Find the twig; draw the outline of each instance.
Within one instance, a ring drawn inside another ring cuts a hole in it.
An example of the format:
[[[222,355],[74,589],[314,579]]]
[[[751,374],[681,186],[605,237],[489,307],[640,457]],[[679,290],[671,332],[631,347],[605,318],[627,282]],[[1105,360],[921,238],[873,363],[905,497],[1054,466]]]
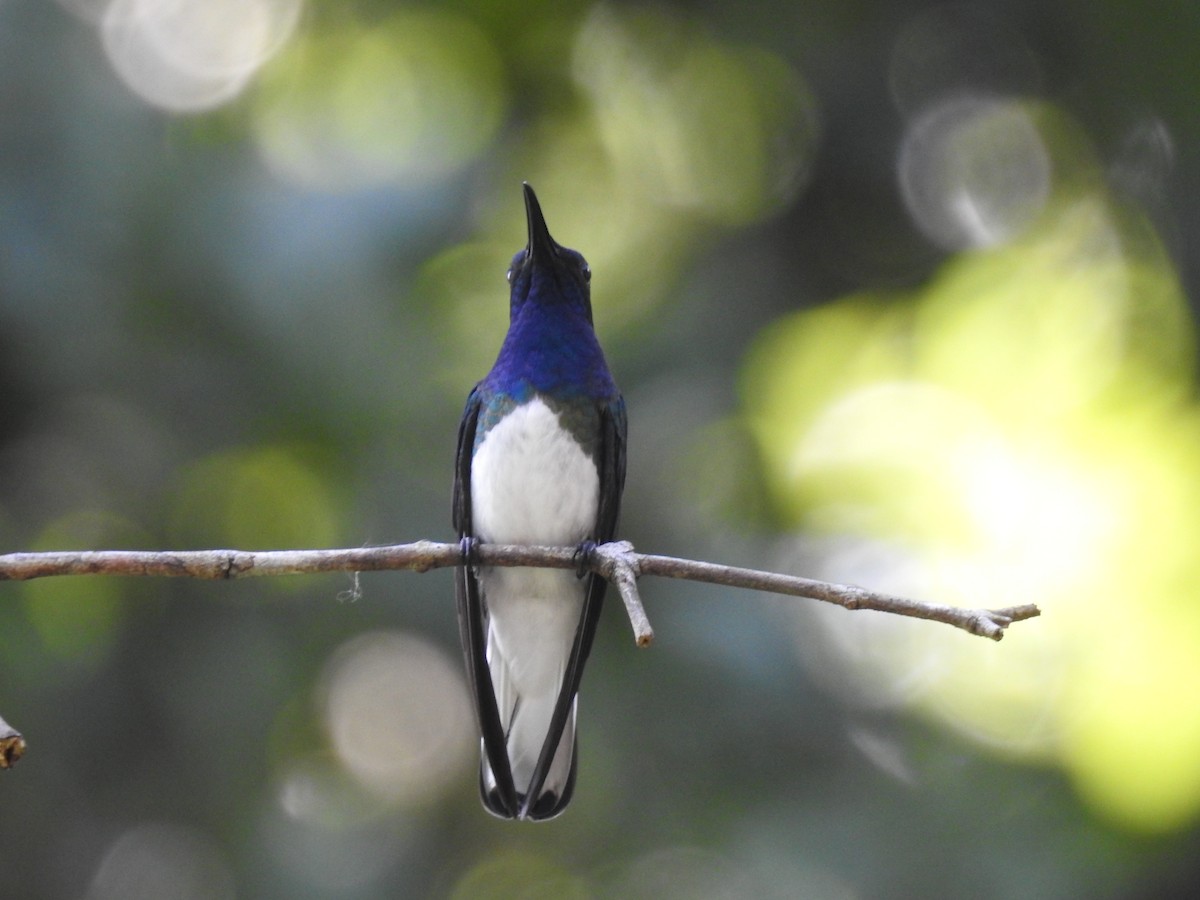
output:
[[[218,579],[305,574],[340,571],[427,570],[460,564],[462,551],[457,543],[418,542],[354,549],[257,551],[219,550],[185,551],[72,551],[0,554],[0,580],[20,580],[59,575],[167,576]],[[1000,641],[1009,624],[1041,615],[1035,604],[992,610],[959,608],[873,592],[859,587],[698,561],[636,553],[628,541],[598,545],[590,558],[591,569],[614,584],[622,597],[639,647],[649,644],[654,636],[637,591],[638,576],[654,575],[810,598],[839,605],[849,610],[870,609],[945,623],[977,635]],[[478,544],[476,549],[478,565],[575,569],[578,565],[577,548]]]
[[[22,735],[14,729],[0,716],[0,769],[11,768],[24,754],[26,747],[26,743]]]

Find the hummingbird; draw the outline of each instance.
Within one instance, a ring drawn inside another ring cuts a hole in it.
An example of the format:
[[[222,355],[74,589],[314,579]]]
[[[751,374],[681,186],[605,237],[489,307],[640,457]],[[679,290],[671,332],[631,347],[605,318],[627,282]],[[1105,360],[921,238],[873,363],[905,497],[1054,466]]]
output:
[[[581,676],[592,645],[606,588],[605,580],[585,567],[591,549],[614,538],[625,477],[626,409],[595,334],[590,295],[590,268],[579,252],[560,245],[551,237],[534,189],[523,182],[528,242],[513,258],[507,273],[510,290],[510,325],[492,369],[469,394],[459,431],[453,497],[453,523],[463,548],[463,560],[456,570],[456,594],[461,637],[481,740],[480,789],[484,808],[501,819],[544,820],[560,815],[572,797],[576,775],[576,717]],[[577,547],[578,570],[475,566],[472,555],[476,542]]]

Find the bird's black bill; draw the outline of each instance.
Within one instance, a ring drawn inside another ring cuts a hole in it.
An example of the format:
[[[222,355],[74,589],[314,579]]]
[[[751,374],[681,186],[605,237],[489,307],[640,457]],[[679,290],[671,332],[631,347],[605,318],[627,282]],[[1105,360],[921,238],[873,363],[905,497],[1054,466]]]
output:
[[[527,183],[523,183],[527,220],[528,237],[527,252],[528,259],[535,263],[547,263],[554,257],[557,245],[549,233],[538,199],[532,187]]]

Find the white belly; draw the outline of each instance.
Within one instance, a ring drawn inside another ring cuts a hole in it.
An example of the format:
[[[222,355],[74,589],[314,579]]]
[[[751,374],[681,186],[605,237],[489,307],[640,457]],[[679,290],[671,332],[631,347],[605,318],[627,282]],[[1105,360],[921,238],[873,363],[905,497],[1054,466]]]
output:
[[[486,435],[472,459],[472,520],[476,536],[484,542],[568,546],[580,543],[594,528],[599,496],[598,474],[594,463],[543,401],[536,399],[510,413]],[[544,739],[582,612],[586,583],[569,570],[518,568],[480,568],[477,576],[489,614],[487,653],[504,728],[509,734],[510,759],[515,781],[520,789],[527,783]],[[566,779],[574,727],[569,728],[546,786]]]

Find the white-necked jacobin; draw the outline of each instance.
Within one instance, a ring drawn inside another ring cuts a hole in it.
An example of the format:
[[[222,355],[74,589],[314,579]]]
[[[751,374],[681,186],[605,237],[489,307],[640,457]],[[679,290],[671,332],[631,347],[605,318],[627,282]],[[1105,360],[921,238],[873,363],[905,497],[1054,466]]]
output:
[[[491,372],[470,392],[459,433],[453,504],[454,524],[464,548],[464,562],[457,570],[456,587],[461,635],[481,737],[481,792],[485,808],[502,818],[540,820],[560,814],[572,796],[576,772],[576,707],[581,674],[592,644],[607,583],[599,575],[556,569],[484,567],[471,563],[472,542],[529,545],[578,546],[580,554],[614,537],[625,476],[626,414],[593,328],[589,267],[580,254],[553,241],[532,187],[523,186],[529,241],[510,263],[510,326]]]

